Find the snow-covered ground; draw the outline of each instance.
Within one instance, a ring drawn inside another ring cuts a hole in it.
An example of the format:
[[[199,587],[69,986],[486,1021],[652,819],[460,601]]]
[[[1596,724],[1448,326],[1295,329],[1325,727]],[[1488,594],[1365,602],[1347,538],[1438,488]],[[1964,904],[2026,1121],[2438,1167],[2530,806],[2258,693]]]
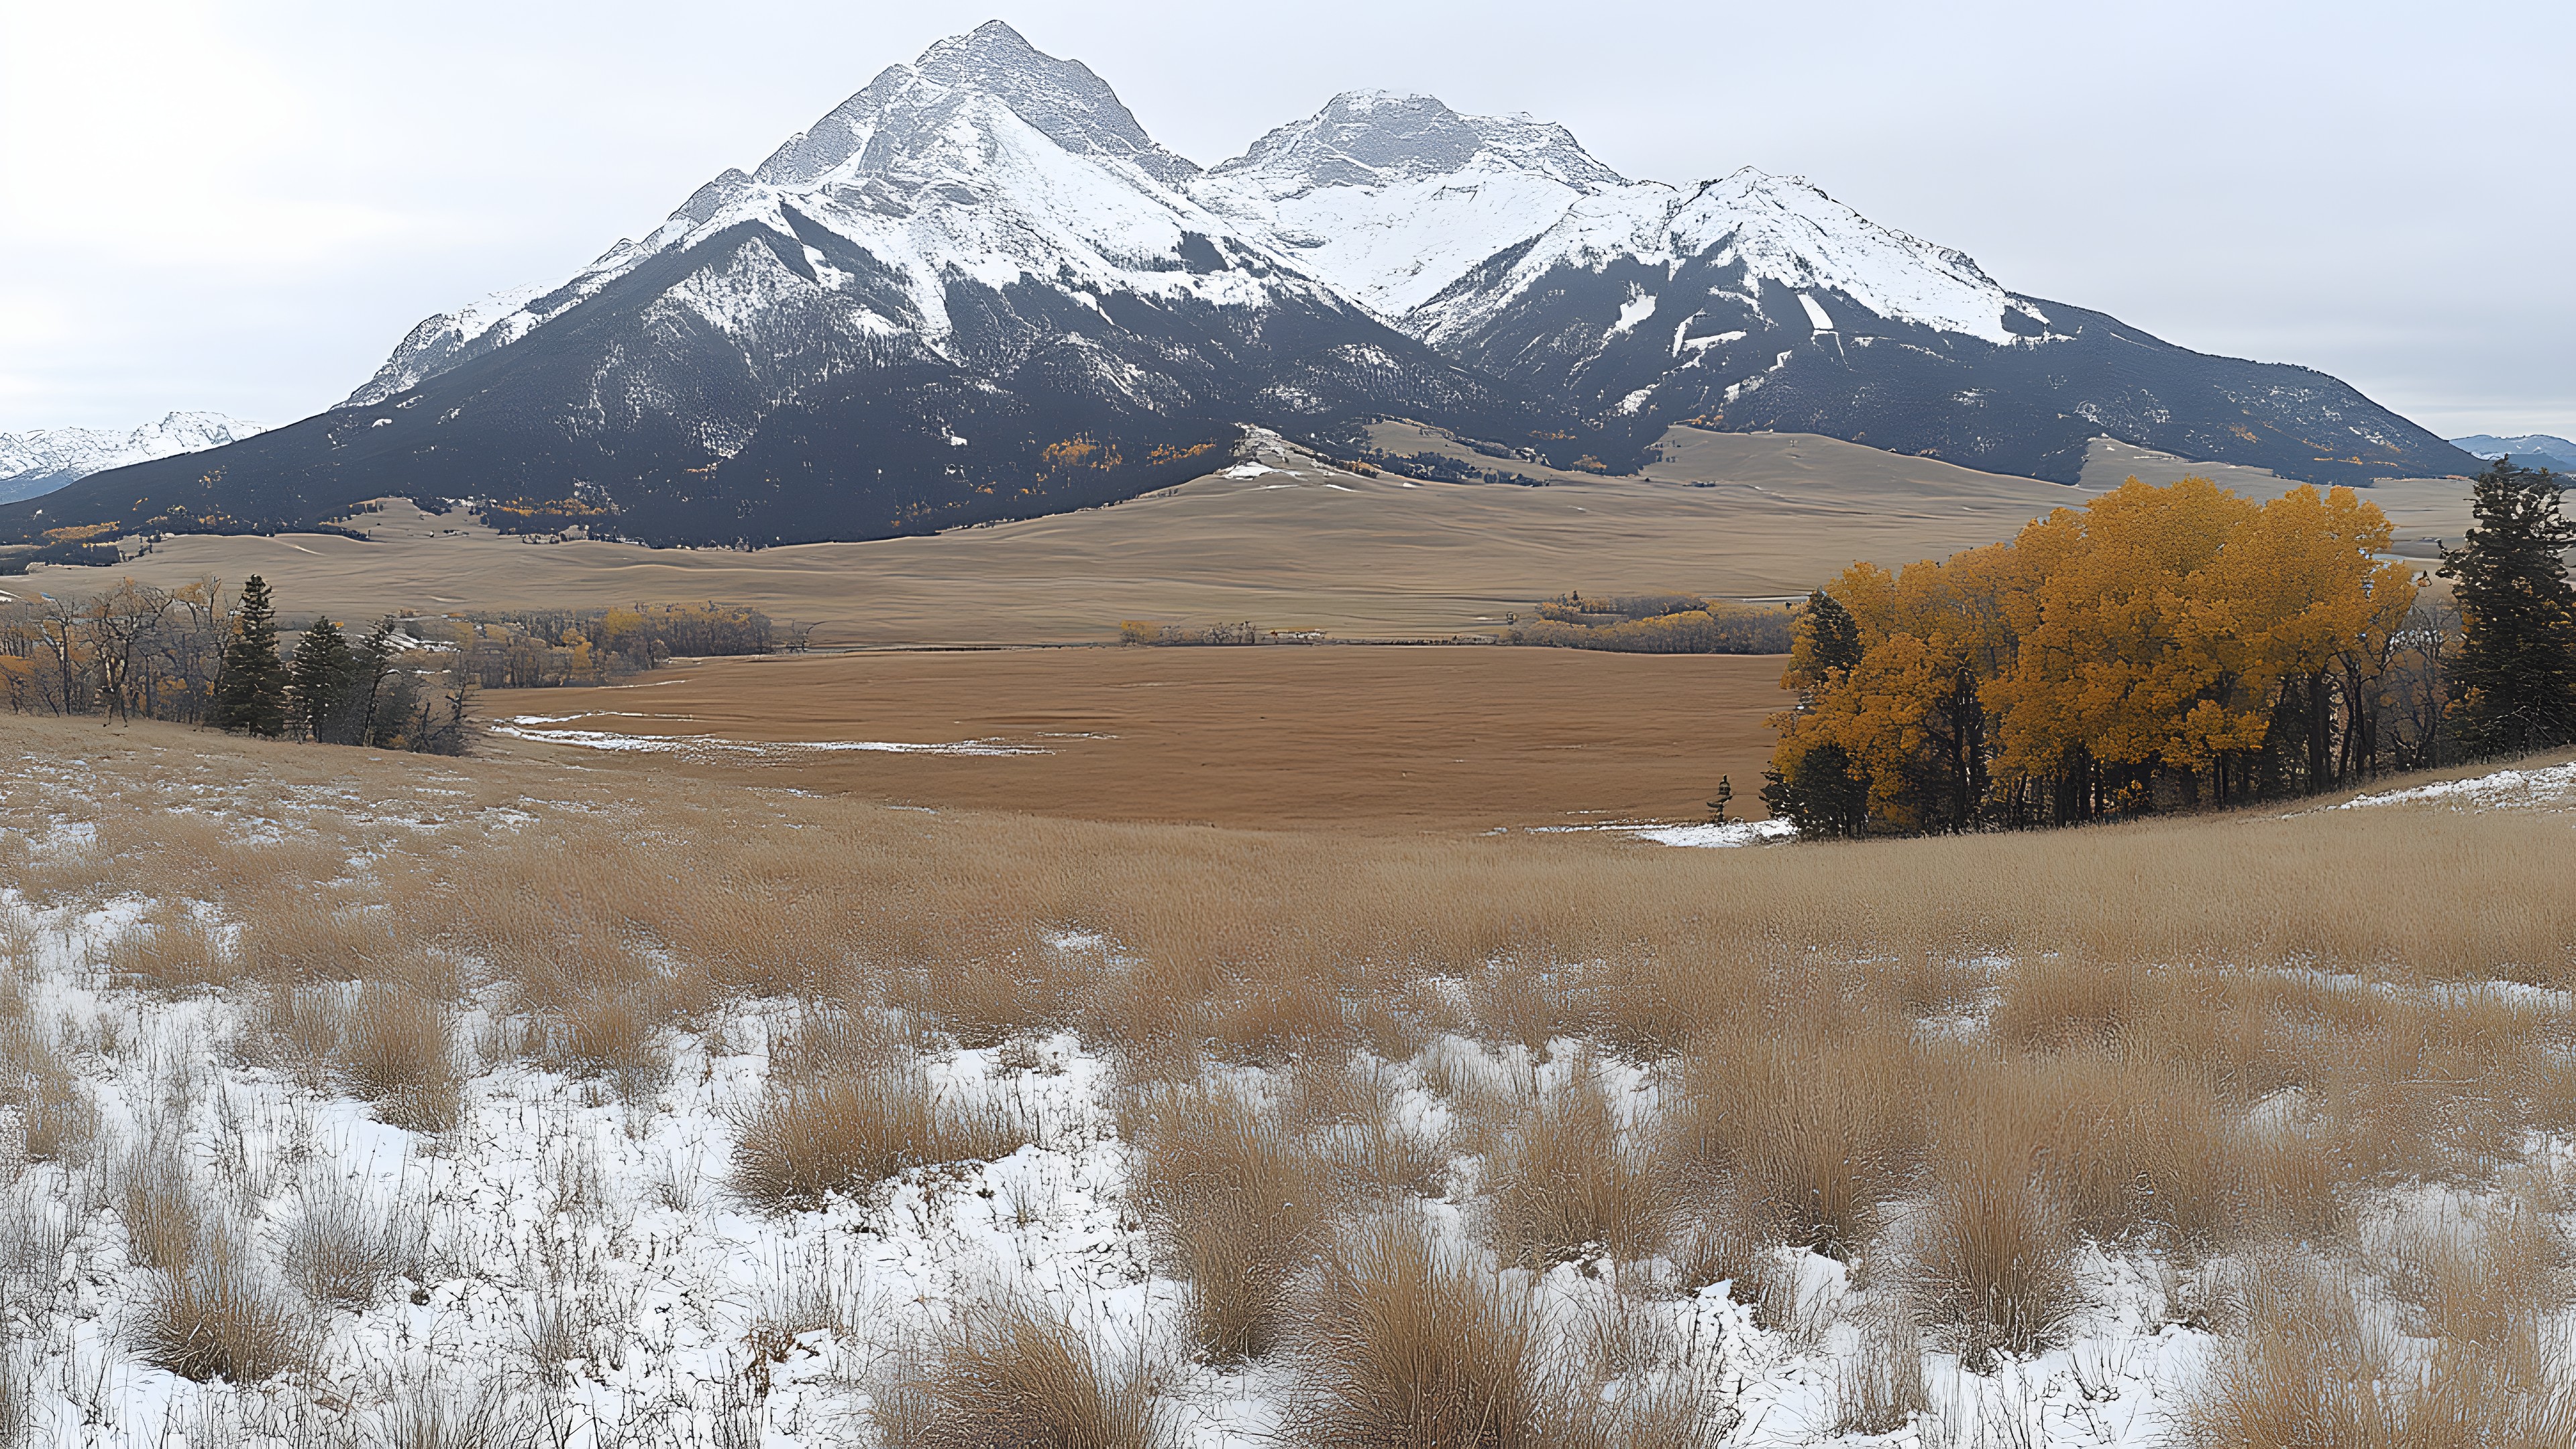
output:
[[[102,1124],[88,1165],[0,1160],[0,1308],[33,1444],[87,1449],[392,1441],[430,1393],[453,1407],[500,1402],[554,1426],[548,1443],[811,1446],[878,1443],[871,1397],[908,1370],[918,1344],[961,1306],[1006,1290],[1039,1300],[1114,1354],[1159,1362],[1181,1442],[1210,1449],[1273,1443],[1294,1386],[1284,1366],[1191,1363],[1179,1349],[1188,1289],[1165,1272],[1130,1192],[1130,1150],[1117,1131],[1115,1062],[1068,1035],[931,1051],[925,1067],[944,1098],[992,1108],[1019,1125],[1020,1146],[997,1158],[916,1169],[812,1210],[764,1211],[727,1185],[735,1146],[798,1006],[782,999],[740,1002],[712,1032],[675,1037],[668,1080],[621,1093],[484,1047],[497,1001],[469,1010],[459,1036],[477,1044],[457,1125],[434,1135],[391,1127],[365,1104],[243,1053],[251,1025],[233,994],[162,995],[115,987],[102,963],[157,903],[131,898],[47,909],[0,887],[0,945],[15,940],[22,997],[97,1102]],[[1978,1374],[1927,1352],[1932,1411],[1886,1436],[1836,1436],[1835,1426],[1874,1299],[1841,1262],[1779,1248],[1768,1288],[1744,1304],[1723,1283],[1687,1293],[1622,1294],[1619,1276],[1662,1275],[1670,1265],[1563,1264],[1528,1282],[1567,1341],[1617,1308],[1643,1315],[1680,1359],[1634,1372],[1682,1376],[1714,1400],[1727,1444],[2144,1446],[2168,1441],[2168,1411],[2219,1341],[2187,1322],[2172,1273],[2151,1257],[2083,1253],[2084,1303],[2062,1348]],[[193,1383],[149,1362],[138,1328],[156,1273],[137,1261],[113,1184],[120,1160],[174,1154],[212,1218],[227,1220],[275,1275],[302,1218],[334,1203],[400,1246],[367,1302],[305,1305],[316,1345],[309,1365],[251,1387]],[[1537,1054],[1446,1037],[1394,1072],[1401,1112],[1436,1118],[1433,1070],[1508,1075],[1543,1087],[1592,1056],[1570,1041]],[[1419,1205],[1435,1228],[1472,1252],[1478,1162],[1457,1158],[1442,1198]],[[470,845],[477,832],[524,828],[555,807],[532,800],[522,812],[379,817]],[[64,788],[50,820],[19,815],[40,856],[87,839],[75,787]],[[2521,791],[2565,767],[2410,791],[2391,799]],[[1629,1111],[1652,1103],[1653,1074],[1615,1065],[1596,1068]],[[1736,824],[1671,830],[1671,844],[1730,844],[1779,832]]]

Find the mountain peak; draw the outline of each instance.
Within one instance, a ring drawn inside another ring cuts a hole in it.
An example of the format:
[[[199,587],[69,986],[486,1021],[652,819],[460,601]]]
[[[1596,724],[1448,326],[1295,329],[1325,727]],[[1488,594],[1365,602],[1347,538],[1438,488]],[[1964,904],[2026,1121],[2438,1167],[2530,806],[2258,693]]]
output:
[[[890,66],[807,131],[790,138],[756,170],[754,181],[790,188],[807,186],[866,151],[890,109],[903,105],[918,107],[937,93],[990,96],[1068,152],[1127,160],[1162,184],[1176,186],[1198,172],[1195,164],[1155,143],[1107,83],[1079,61],[1055,57],[1038,50],[1008,24],[994,19],[967,33],[933,42],[912,64]]]
[[[1515,172],[1539,176],[1583,192],[1624,184],[1624,179],[1589,155],[1566,128],[1525,116],[1489,117],[1462,115],[1432,95],[1356,89],[1337,94],[1311,117],[1275,129],[1258,140],[1244,155],[1213,168],[1214,174],[1256,177],[1275,195],[1336,186],[1377,187],[1472,170]]]

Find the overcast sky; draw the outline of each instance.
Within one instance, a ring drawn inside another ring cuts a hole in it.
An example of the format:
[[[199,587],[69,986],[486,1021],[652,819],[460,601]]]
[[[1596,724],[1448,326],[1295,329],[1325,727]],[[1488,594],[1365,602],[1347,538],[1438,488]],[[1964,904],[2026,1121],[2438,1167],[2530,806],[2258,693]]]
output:
[[[2576,73],[2576,5],[2553,3],[1819,3],[1815,0],[1437,4],[1374,0],[1212,5],[910,0],[901,5],[650,0],[446,0],[419,6],[298,0],[0,0],[0,428],[132,425],[176,408],[210,408],[274,423],[323,409],[366,378],[414,321],[489,291],[568,274],[622,236],[640,235],[725,165],[748,167],[891,63],[999,13],[1042,49],[1088,62],[1167,146],[1212,163],[1346,88],[1420,89],[1468,112],[1527,112],[1566,123],[1601,160],[1630,176],[1684,182],[1748,165],[1806,177],[1875,220],[1968,252],[2009,289],[2110,312],[2183,346],[2323,368],[2440,432],[2576,432],[2576,136],[2566,89]]]

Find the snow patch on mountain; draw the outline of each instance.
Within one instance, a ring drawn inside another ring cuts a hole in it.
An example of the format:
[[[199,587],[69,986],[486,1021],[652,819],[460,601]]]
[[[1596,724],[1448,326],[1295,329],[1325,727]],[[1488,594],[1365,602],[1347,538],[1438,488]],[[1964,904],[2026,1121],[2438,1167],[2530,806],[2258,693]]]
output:
[[[1588,154],[1565,128],[1526,117],[1463,116],[1432,97],[1359,90],[1337,96],[1315,115],[1270,132],[1241,157],[1222,163],[1190,184],[1192,196],[1230,219],[1267,231],[1306,268],[1384,318],[1399,319],[1491,256],[1546,231],[1578,197],[1625,186],[1627,181]]]
[[[810,129],[791,138],[750,173],[730,169],[697,191],[643,240],[621,242],[564,285],[522,289],[422,323],[350,406],[379,402],[491,347],[515,342],[653,258],[687,250],[739,226],[770,234],[783,257],[757,258],[744,249],[681,285],[672,300],[738,337],[774,306],[844,291],[849,329],[881,336],[912,333],[927,351],[945,356],[950,285],[966,281],[996,290],[1033,281],[1098,311],[1103,293],[1259,308],[1285,287],[1338,307],[1348,305],[1265,242],[1212,213],[1183,190],[1198,166],[1152,141],[1108,85],[1081,63],[1044,55],[998,20],[934,45],[914,64],[889,67]]]
[[[1833,330],[1809,292],[1839,292],[1887,321],[1921,325],[2005,346],[2016,340],[2007,313],[2046,324],[2037,306],[2006,291],[1965,255],[1871,222],[1800,178],[1775,176],[1747,167],[1686,193],[1659,183],[1642,183],[1579,198],[1563,216],[1497,271],[1479,271],[1408,316],[1407,329],[1435,345],[1474,331],[1560,267],[1598,272],[1627,258],[1674,271],[1692,260],[1742,268],[1747,301],[1761,313],[1766,286],[1794,292],[1817,330]]]
[[[2576,470],[2576,442],[2552,435],[2530,434],[2511,437],[2481,434],[2447,440],[2455,446],[2476,457],[2490,462],[2509,457],[2519,466],[2546,467],[2556,471]]]
[[[35,497],[89,475],[139,462],[217,447],[266,431],[266,425],[207,411],[172,411],[159,420],[126,432],[81,428],[44,429],[0,434],[0,503]]]

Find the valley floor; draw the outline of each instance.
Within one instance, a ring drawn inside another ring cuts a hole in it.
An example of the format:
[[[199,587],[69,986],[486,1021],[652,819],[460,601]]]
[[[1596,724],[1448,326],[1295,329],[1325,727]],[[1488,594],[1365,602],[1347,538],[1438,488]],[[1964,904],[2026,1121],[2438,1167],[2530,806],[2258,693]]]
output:
[[[2575,1124],[2576,763],[2454,773],[2299,809],[2031,836],[1703,851],[1595,833],[1390,838],[883,808],[750,777],[592,768],[580,751],[449,761],[229,740],[166,727],[0,719],[0,1116],[0,1444],[1404,1444],[1406,1412],[1464,1415],[1478,1443],[2023,1445],[2565,1442]]]

